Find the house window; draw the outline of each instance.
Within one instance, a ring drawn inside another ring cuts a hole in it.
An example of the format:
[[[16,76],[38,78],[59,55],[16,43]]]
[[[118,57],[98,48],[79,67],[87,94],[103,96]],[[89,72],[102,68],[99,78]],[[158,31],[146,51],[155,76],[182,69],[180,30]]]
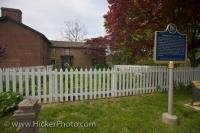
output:
[[[50,65],[55,65],[56,63],[55,59],[52,59],[50,63],[52,64]]]
[[[55,57],[55,48],[52,48],[51,51],[51,57]]]
[[[73,56],[72,56],[64,55],[66,56],[61,56],[61,60],[62,66],[72,66],[73,64]]]
[[[70,50],[68,49],[64,49],[64,55],[70,55]]]

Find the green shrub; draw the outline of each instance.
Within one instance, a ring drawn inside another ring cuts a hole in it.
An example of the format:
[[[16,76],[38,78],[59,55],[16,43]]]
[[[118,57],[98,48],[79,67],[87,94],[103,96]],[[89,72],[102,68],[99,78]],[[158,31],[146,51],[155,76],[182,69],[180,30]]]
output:
[[[10,92],[3,92],[1,93],[0,94],[0,117],[7,113],[7,112],[15,110],[19,102],[22,101],[23,97],[18,93]]]
[[[152,57],[142,57],[144,58],[140,58],[135,64],[140,65],[157,65],[155,62]]]
[[[108,69],[106,68],[111,68],[108,64],[104,63],[100,64],[97,64],[93,65],[93,68],[100,69],[104,69],[102,68]]]
[[[189,94],[192,94],[192,84],[191,83],[188,85],[184,85],[184,84],[180,82],[179,84],[178,82],[178,84],[174,86],[174,91],[175,89],[177,93],[182,92]]]

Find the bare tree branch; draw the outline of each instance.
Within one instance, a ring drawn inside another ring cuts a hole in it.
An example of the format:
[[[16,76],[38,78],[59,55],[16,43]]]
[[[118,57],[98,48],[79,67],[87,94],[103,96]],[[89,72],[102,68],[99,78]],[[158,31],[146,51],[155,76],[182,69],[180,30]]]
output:
[[[83,41],[86,34],[86,30],[84,25],[83,25],[77,20],[73,20],[75,21],[67,21],[66,20],[65,25],[61,31],[61,35],[65,40],[75,42],[79,42]]]

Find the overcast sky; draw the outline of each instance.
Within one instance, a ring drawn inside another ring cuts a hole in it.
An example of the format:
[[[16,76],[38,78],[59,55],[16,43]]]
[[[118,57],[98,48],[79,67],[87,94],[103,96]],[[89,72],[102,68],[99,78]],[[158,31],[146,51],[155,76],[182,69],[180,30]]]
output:
[[[60,32],[63,26],[65,21],[71,21],[77,19],[81,22],[80,23],[85,25],[87,32],[87,38],[94,37],[102,36],[105,35],[105,30],[103,26],[104,22],[103,15],[107,13],[108,9],[108,5],[106,0],[0,0],[0,7],[4,7],[15,8],[20,9],[22,12],[22,22],[25,24],[42,33],[49,39],[54,39],[61,40],[61,36]]]

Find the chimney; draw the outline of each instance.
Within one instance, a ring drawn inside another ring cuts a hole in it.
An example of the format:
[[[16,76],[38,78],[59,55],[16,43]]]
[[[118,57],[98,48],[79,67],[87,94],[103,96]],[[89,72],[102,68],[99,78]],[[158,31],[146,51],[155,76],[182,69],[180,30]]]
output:
[[[21,23],[22,21],[22,14],[21,10],[17,9],[3,7],[1,9],[1,15],[2,17],[5,16],[10,18],[16,21]]]

